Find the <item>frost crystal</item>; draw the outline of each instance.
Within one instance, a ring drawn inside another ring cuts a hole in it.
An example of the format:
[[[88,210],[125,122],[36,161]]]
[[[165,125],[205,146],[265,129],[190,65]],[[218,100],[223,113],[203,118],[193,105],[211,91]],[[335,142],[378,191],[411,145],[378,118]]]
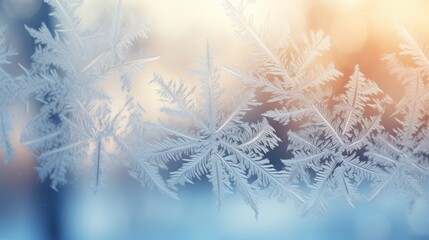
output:
[[[290,173],[292,181],[298,183],[302,182],[310,186],[311,193],[310,200],[307,204],[307,210],[313,208],[324,211],[326,205],[324,200],[325,196],[341,196],[353,207],[352,200],[361,198],[359,191],[359,185],[366,181],[373,181],[380,178],[382,173],[378,166],[364,159],[358,152],[364,148],[372,137],[382,132],[384,128],[381,124],[381,118],[384,111],[384,107],[390,98],[384,97],[382,92],[374,82],[366,78],[359,70],[358,65],[346,86],[346,92],[333,99],[328,93],[318,99],[324,100],[317,104],[312,104],[311,116],[298,132],[289,132],[290,147],[295,157],[283,161]],[[333,100],[333,108],[326,105]]]
[[[315,93],[319,91],[320,86],[328,82],[336,79],[342,75],[332,64],[324,66],[315,61],[326,52],[330,47],[330,39],[322,32],[311,32],[308,36],[304,36],[302,41],[297,41],[291,37],[287,30],[277,38],[271,36],[275,34],[267,34],[267,29],[262,29],[258,30],[254,25],[252,18],[246,16],[245,12],[246,8],[246,4],[242,1],[235,5],[227,1],[223,1],[228,14],[232,19],[236,27],[237,34],[244,40],[250,42],[255,52],[254,56],[255,68],[252,72],[250,77],[235,68],[227,68],[227,70],[233,74],[239,79],[250,85],[261,89],[272,95],[268,101],[282,104],[282,108],[268,111],[263,115],[286,124],[291,120],[297,120],[302,118],[311,107],[311,103],[307,99],[312,99]],[[317,98],[312,101],[317,102]]]
[[[386,170],[386,175],[385,179],[377,184],[376,189],[370,198],[373,199],[379,195],[385,189],[389,187],[393,187],[404,194],[408,198],[412,204],[414,200],[420,197],[428,197],[427,186],[429,178],[429,123],[428,125],[429,115],[427,110],[429,107],[429,53],[426,47],[422,47],[403,27],[398,29],[402,40],[400,47],[400,55],[408,57],[413,61],[413,65],[409,66],[402,64],[395,54],[386,55],[384,59],[388,66],[391,73],[398,78],[405,90],[404,96],[396,105],[395,118],[399,124],[399,127],[379,135],[374,139],[374,144],[369,147],[370,151],[367,154],[372,160],[376,162]]]
[[[4,33],[5,29],[0,27],[0,151],[5,151],[5,162],[8,163],[13,157],[13,148],[10,139],[11,126],[10,121],[8,107],[11,103],[13,103],[20,93],[19,89],[19,80],[12,76],[6,71],[4,67],[10,63],[9,58],[12,56],[16,55],[15,50],[6,45]]]
[[[32,95],[42,104],[39,115],[32,119],[26,128],[21,139],[24,144],[34,149],[40,162],[38,169],[39,173],[42,178],[50,177],[54,189],[59,184],[67,183],[67,171],[78,169],[78,161],[86,159],[88,152],[92,152],[94,179],[94,185],[98,187],[102,170],[103,160],[107,150],[104,145],[106,138],[115,137],[117,124],[115,114],[110,112],[109,102],[111,97],[102,90],[101,83],[109,77],[120,76],[124,93],[129,93],[131,86],[131,74],[142,69],[142,64],[155,58],[130,58],[129,53],[134,41],[139,38],[145,38],[148,30],[146,22],[136,19],[133,15],[125,13],[119,0],[114,11],[109,12],[111,22],[106,22],[98,26],[86,28],[82,26],[80,18],[76,12],[81,5],[81,1],[46,0],[53,10],[51,15],[55,17],[57,23],[53,32],[44,24],[37,30],[27,28],[31,36],[35,38],[36,50],[33,56],[33,68],[28,74],[29,81],[35,86]]]
[[[238,95],[232,103],[221,101],[223,91],[219,82],[220,74],[218,68],[214,65],[209,47],[207,47],[206,55],[199,60],[199,68],[193,71],[199,78],[201,89],[198,100],[194,99],[197,89],[188,87],[182,82],[177,83],[173,81],[166,82],[158,75],[153,81],[160,86],[159,94],[165,102],[174,105],[162,108],[169,118],[156,128],[165,134],[166,138],[153,144],[153,150],[159,154],[154,157],[166,162],[170,159],[183,160],[183,164],[178,170],[171,173],[170,185],[184,184],[202,176],[207,175],[213,187],[213,191],[220,206],[224,196],[234,188],[240,193],[248,204],[257,212],[256,191],[258,187],[269,187],[278,195],[291,195],[302,201],[300,196],[282,180],[285,172],[276,170],[264,156],[267,151],[277,145],[278,140],[273,129],[264,118],[258,123],[245,123],[242,119],[244,114],[256,105],[253,92],[249,91]],[[252,182],[248,182],[252,177],[256,179]]]
[[[369,199],[373,199],[388,185],[396,186],[413,197],[424,195],[423,182],[427,181],[428,173],[428,117],[427,112],[429,96],[427,79],[429,75],[429,65],[427,49],[421,47],[405,30],[401,29],[403,40],[400,46],[402,55],[409,55],[417,66],[413,67],[402,66],[393,55],[385,56],[392,73],[399,77],[406,89],[405,97],[397,104],[395,115],[402,128],[396,130],[393,136],[382,126],[382,118],[392,100],[380,90],[376,84],[361,73],[358,66],[345,86],[345,93],[333,97],[328,84],[342,75],[332,64],[325,67],[316,60],[329,49],[330,41],[322,32],[311,33],[300,42],[295,41],[287,31],[276,38],[265,29],[256,27],[252,18],[246,14],[247,1],[238,1],[234,4],[226,0],[223,4],[234,23],[239,37],[251,43],[254,50],[255,67],[248,76],[236,68],[225,68],[239,80],[271,95],[267,101],[282,107],[266,111],[263,115],[282,123],[288,132],[289,148],[294,158],[283,160],[290,182],[295,186],[306,188],[309,193],[305,203],[306,211],[315,210],[320,212],[326,208],[325,197],[341,197],[353,207],[353,200],[366,199],[367,193],[363,194],[363,189],[369,185],[370,191]]]
[[[233,21],[238,37],[250,43],[254,51],[252,71],[244,72],[235,67],[224,67],[242,84],[232,99],[227,97],[221,84],[220,70],[214,63],[209,45],[193,73],[198,79],[196,87],[185,81],[165,81],[159,74],[151,81],[159,87],[159,97],[163,101],[162,116],[157,124],[144,121],[144,109],[131,97],[132,75],[143,69],[143,64],[157,57],[138,57],[133,50],[135,40],[147,37],[148,30],[147,23],[124,11],[121,0],[113,10],[106,8],[107,17],[96,26],[85,26],[77,13],[82,4],[81,0],[44,0],[52,9],[52,15],[57,23],[53,30],[43,23],[39,29],[26,28],[35,41],[36,47],[30,70],[20,66],[26,75],[14,77],[6,69],[16,52],[5,43],[4,29],[0,29],[0,150],[7,163],[13,158],[9,106],[19,98],[37,104],[37,112],[22,131],[21,142],[33,151],[39,162],[37,169],[41,179],[49,179],[54,190],[70,181],[70,177],[81,174],[89,164],[93,188],[97,191],[105,180],[110,165],[116,164],[127,168],[129,175],[146,187],[157,189],[175,198],[178,187],[206,177],[211,184],[219,207],[227,194],[237,190],[257,215],[259,193],[263,192],[279,198],[291,197],[303,206],[306,212],[324,212],[328,199],[344,200],[353,207],[356,200],[372,200],[389,188],[400,190],[412,203],[419,197],[428,197],[429,165],[429,49],[415,40],[403,27],[398,30],[402,39],[399,55],[390,53],[383,58],[391,74],[399,80],[405,91],[402,100],[395,102],[356,67],[341,91],[336,95],[329,86],[343,75],[333,65],[324,63],[324,56],[331,46],[329,37],[319,30],[296,40],[289,31],[269,33],[268,29],[257,26],[248,14],[246,1],[223,1],[226,12]],[[120,81],[125,100],[116,111],[117,101],[103,89],[108,78]],[[287,146],[288,158],[284,157],[278,165],[268,157],[271,150],[279,145],[282,139]],[[259,110],[261,104],[264,112],[258,120],[248,121],[250,115]],[[273,129],[277,122],[281,129]],[[169,172],[169,180],[164,174]]]

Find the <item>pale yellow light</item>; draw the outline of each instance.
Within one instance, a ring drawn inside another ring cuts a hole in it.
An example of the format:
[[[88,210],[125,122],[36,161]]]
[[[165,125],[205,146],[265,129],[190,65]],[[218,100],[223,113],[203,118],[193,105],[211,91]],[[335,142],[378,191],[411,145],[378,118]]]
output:
[[[336,47],[341,51],[347,53],[351,53],[359,51],[362,48],[366,41],[368,36],[368,29],[366,20],[360,17],[353,17],[342,15],[336,15],[331,25],[330,30],[330,34],[332,38],[333,44]]]

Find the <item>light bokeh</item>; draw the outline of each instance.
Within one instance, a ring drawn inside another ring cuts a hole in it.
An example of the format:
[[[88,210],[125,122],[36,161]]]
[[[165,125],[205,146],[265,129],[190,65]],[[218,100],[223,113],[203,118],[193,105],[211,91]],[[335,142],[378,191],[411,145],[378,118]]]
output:
[[[248,12],[253,17],[255,26],[262,29],[269,35],[277,35],[289,28],[293,38],[299,40],[307,32],[321,30],[331,37],[332,47],[325,57],[331,60],[344,75],[344,79],[337,82],[342,85],[353,70],[355,64],[359,64],[365,75],[376,82],[387,93],[397,100],[403,95],[398,82],[388,74],[385,66],[380,60],[384,54],[397,51],[399,41],[396,28],[400,24],[406,27],[419,39],[429,39],[428,13],[429,9],[429,2],[424,0],[307,0],[252,0]],[[156,1],[144,0],[123,0],[123,7],[149,21],[151,31],[148,39],[139,41],[139,50],[150,56],[160,56],[159,60],[147,64],[147,72],[135,78],[134,96],[144,104],[150,119],[156,120],[160,103],[154,100],[157,99],[155,87],[149,83],[155,73],[161,73],[165,79],[183,79],[192,83],[196,78],[189,72],[195,65],[196,58],[203,54],[207,41],[211,45],[217,63],[222,66],[237,66],[245,70],[250,70],[252,59],[252,48],[246,43],[238,39],[231,20],[226,15],[221,0],[188,0],[178,1],[160,0]],[[109,10],[116,6],[116,1],[86,0],[79,13],[83,20],[83,26],[95,24],[102,19],[104,10],[100,5],[106,5]],[[227,90],[237,84],[227,73],[223,73],[222,83]]]
[[[48,184],[41,185],[33,168],[37,164],[30,152],[19,144],[20,131],[13,132],[13,142],[17,151],[14,161],[9,165],[0,167],[1,182],[0,195],[0,239],[48,239],[51,232],[41,230],[46,213],[61,215],[55,219],[61,226],[59,236],[68,239],[260,239],[429,239],[428,205],[419,201],[412,213],[407,213],[405,205],[394,194],[378,199],[373,203],[353,209],[346,206],[337,206],[322,217],[303,217],[291,202],[284,203],[266,199],[262,201],[259,219],[255,219],[252,210],[236,195],[230,196],[220,210],[216,209],[215,202],[209,186],[198,186],[180,190],[181,201],[175,201],[157,193],[134,188],[135,182],[124,182],[120,192],[115,189],[96,195],[75,189],[54,194],[43,187],[48,188]],[[382,54],[397,51],[399,41],[394,24],[404,25],[419,39],[429,41],[429,0],[253,0],[249,9],[257,26],[265,26],[268,34],[276,34],[288,27],[298,40],[306,32],[320,29],[331,36],[332,48],[327,57],[345,74],[341,85],[353,70],[355,64],[359,64],[364,73],[395,99],[401,99],[403,89],[387,71],[380,59]],[[158,120],[160,104],[157,100],[156,87],[150,83],[154,73],[162,74],[165,79],[183,79],[192,85],[196,80],[190,71],[195,65],[195,59],[203,53],[207,42],[211,45],[217,63],[221,66],[237,66],[244,70],[250,70],[252,59],[252,48],[237,38],[231,21],[226,15],[220,0],[123,0],[124,6],[150,22],[151,31],[148,38],[137,42],[139,50],[150,56],[160,56],[159,60],[147,63],[145,72],[135,77],[132,93],[147,111],[147,119],[154,121]],[[88,0],[79,11],[85,27],[97,24],[103,17],[104,10],[101,6],[114,8],[116,0]],[[2,22],[18,21],[22,29],[23,21],[38,10],[38,1],[33,0],[30,10],[28,5],[16,5],[16,10],[7,10],[19,20],[10,20],[6,15],[0,16]],[[123,101],[118,83],[112,75],[105,85],[107,91],[117,99],[113,104],[118,111]],[[222,70],[222,84],[230,97],[239,85],[228,73]],[[14,129],[20,129],[25,123],[26,113],[17,111]],[[21,36],[11,34],[11,38],[18,48],[25,44]],[[19,1],[3,0],[2,4],[17,4]],[[29,56],[20,56],[22,60],[28,61]],[[56,199],[57,203],[50,202],[49,198]],[[24,197],[29,200],[18,203]],[[3,214],[7,208],[11,214]]]

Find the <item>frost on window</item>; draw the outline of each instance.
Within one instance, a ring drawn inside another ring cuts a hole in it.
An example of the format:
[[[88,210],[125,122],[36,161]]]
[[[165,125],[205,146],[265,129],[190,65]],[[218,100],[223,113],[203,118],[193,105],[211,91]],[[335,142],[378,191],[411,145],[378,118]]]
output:
[[[298,184],[303,183],[308,186],[310,192],[306,204],[306,210],[314,209],[322,212],[326,207],[325,198],[333,197],[343,199],[353,207],[353,200],[363,199],[363,195],[360,190],[362,184],[371,183],[380,179],[383,175],[381,168],[364,157],[358,152],[363,151],[373,137],[383,132],[384,128],[381,124],[382,116],[386,108],[386,104],[390,102],[390,98],[386,96],[374,82],[366,78],[360,71],[358,65],[345,86],[345,93],[338,96],[332,97],[330,91],[321,92],[319,98],[322,102],[312,104],[308,119],[297,131],[289,131],[289,138],[290,142],[289,147],[295,157],[283,161],[291,176],[290,180]]]
[[[316,61],[325,53],[329,50],[331,44],[329,37],[320,31],[311,33],[303,36],[302,41],[292,37],[289,31],[286,30],[280,34],[273,31],[268,31],[267,26],[256,27],[252,17],[246,14],[247,1],[238,1],[234,4],[228,1],[224,1],[225,9],[232,20],[239,38],[251,44],[254,54],[252,61],[254,66],[250,73],[246,74],[235,68],[227,68],[227,70],[245,83],[260,89],[264,92],[271,94],[267,102],[278,103],[281,107],[266,112],[264,116],[274,119],[286,125],[289,121],[302,119],[311,108],[311,102],[317,102],[318,100],[314,98],[314,93],[319,91],[320,86],[338,78],[343,75],[332,64],[324,65]]]
[[[284,181],[285,172],[276,170],[263,155],[277,145],[278,140],[274,130],[265,119],[255,123],[247,123],[242,120],[244,114],[257,104],[254,99],[254,94],[252,90],[239,93],[233,99],[223,100],[223,88],[219,85],[220,72],[213,61],[211,51],[207,46],[206,54],[199,59],[199,67],[193,71],[198,78],[198,86],[191,87],[182,81],[165,81],[160,76],[156,76],[153,82],[159,85],[159,95],[166,105],[162,110],[167,116],[160,125],[152,126],[158,131],[163,133],[165,137],[152,145],[154,157],[160,161],[168,161],[172,159],[184,162],[178,170],[171,173],[171,177],[168,182],[171,186],[182,185],[186,183],[191,183],[196,179],[207,176],[213,187],[213,191],[220,206],[225,195],[236,189],[257,214],[257,190],[262,187],[271,189],[276,196],[290,196],[302,202],[302,199],[295,190]]]
[[[130,176],[146,187],[158,190],[174,198],[179,187],[206,178],[211,184],[217,203],[220,207],[228,193],[238,192],[257,215],[260,195],[293,200],[307,212],[324,212],[332,198],[354,206],[357,201],[373,200],[390,188],[403,193],[411,202],[420,197],[428,197],[429,163],[429,48],[417,41],[403,28],[398,29],[401,40],[399,54],[387,54],[379,65],[386,64],[391,74],[391,81],[398,80],[404,91],[402,98],[394,101],[356,65],[352,73],[343,75],[330,61],[331,38],[321,31],[316,31],[297,37],[286,29],[269,29],[269,24],[258,24],[249,13],[248,0],[222,1],[226,14],[232,21],[238,37],[250,45],[253,53],[251,57],[252,68],[244,70],[230,66],[220,68],[215,64],[209,45],[193,71],[197,81],[167,81],[162,78],[162,72],[154,77],[152,83],[157,85],[159,99],[163,102],[158,123],[145,121],[145,111],[131,95],[133,75],[142,71],[145,63],[158,59],[140,54],[136,41],[147,38],[149,24],[143,19],[130,13],[119,0],[112,6],[105,2],[102,21],[86,25],[78,13],[83,4],[80,0],[46,0],[55,23],[53,28],[43,23],[39,29],[26,28],[34,40],[35,48],[30,69],[20,66],[25,74],[17,77],[9,74],[7,68],[16,52],[5,42],[4,29],[0,30],[0,153],[7,163],[12,159],[10,105],[19,98],[32,103],[33,114],[22,131],[21,142],[33,152],[38,161],[37,170],[41,178],[49,180],[53,190],[83,175],[88,175],[95,192],[107,181],[111,169],[125,168]],[[233,76],[240,84],[232,98],[228,95],[221,77],[221,71]],[[108,81],[118,81],[122,100],[115,99],[106,88]],[[275,147],[283,153],[278,164],[268,157]],[[251,114],[257,115],[257,120],[249,120]]]
[[[370,146],[370,150],[367,154],[372,160],[384,168],[386,171],[384,180],[378,183],[370,199],[373,199],[380,195],[385,189],[392,187],[405,195],[411,204],[418,198],[423,197],[427,198],[428,194],[426,187],[429,179],[429,116],[428,112],[429,106],[429,51],[425,45],[416,41],[412,35],[404,28],[400,27],[398,32],[401,38],[399,57],[398,54],[389,54],[385,56],[383,60],[387,63],[388,68],[393,77],[399,80],[404,90],[404,95],[396,104],[395,113],[391,116],[398,122],[397,127],[378,135]]]
[[[257,27],[251,15],[247,11],[248,1],[224,1],[224,5],[235,26],[239,38],[250,43],[254,50],[253,59],[254,65],[248,74],[234,67],[226,67],[227,71],[246,84],[271,95],[265,100],[266,104],[275,103],[274,109],[268,109],[263,115],[283,124],[287,134],[288,150],[293,154],[292,158],[283,160],[289,183],[305,192],[305,211],[323,212],[326,208],[326,198],[343,199],[352,207],[355,200],[371,200],[390,184],[415,197],[425,195],[424,184],[428,176],[428,117],[427,113],[429,96],[428,91],[429,64],[427,48],[416,42],[404,29],[400,30],[403,41],[400,45],[401,55],[409,56],[416,66],[406,66],[400,63],[394,55],[388,55],[384,58],[388,64],[390,71],[400,79],[406,91],[404,98],[398,102],[393,116],[387,116],[387,110],[393,102],[374,82],[366,78],[357,65],[344,88],[344,92],[338,94],[329,89],[335,79],[339,79],[342,75],[332,64],[324,65],[318,61],[330,48],[330,38],[321,32],[312,32],[298,41],[287,31],[280,34],[269,32],[266,26]],[[395,118],[402,127],[393,130],[383,127],[382,118]]]
[[[20,94],[19,79],[18,79],[7,72],[6,66],[10,64],[10,57],[16,55],[16,51],[12,48],[6,43],[5,35],[5,28],[0,25],[0,153],[2,157],[5,156],[5,163],[9,162],[13,157],[13,149],[12,145],[10,141],[11,125],[8,107],[18,98]]]
[[[74,172],[82,166],[82,161],[91,158],[92,162],[94,184],[97,188],[102,178],[104,162],[108,158],[109,148],[105,147],[104,142],[117,136],[118,117],[121,117],[121,113],[112,113],[109,106],[112,98],[104,91],[103,84],[108,78],[120,78],[123,91],[127,96],[131,88],[131,74],[142,70],[143,63],[156,59],[149,57],[136,57],[130,52],[135,40],[147,37],[148,27],[147,22],[125,11],[120,0],[113,9],[106,7],[107,18],[97,26],[83,26],[77,12],[81,5],[81,1],[46,0],[53,10],[51,14],[56,22],[54,29],[50,29],[44,24],[38,29],[27,28],[30,35],[35,39],[36,49],[32,58],[33,62],[32,69],[27,71],[27,79],[33,86],[32,97],[41,105],[38,115],[33,118],[23,132],[21,142],[34,150],[40,163],[38,169],[40,176],[51,180],[53,189],[67,182],[67,175],[69,171]]]

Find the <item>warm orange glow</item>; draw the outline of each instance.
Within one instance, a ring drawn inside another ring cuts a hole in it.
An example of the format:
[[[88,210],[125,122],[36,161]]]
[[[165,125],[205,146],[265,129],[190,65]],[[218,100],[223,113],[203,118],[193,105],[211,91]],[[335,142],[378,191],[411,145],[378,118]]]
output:
[[[355,64],[359,64],[365,75],[378,83],[380,87],[395,98],[401,97],[402,91],[397,82],[389,75],[380,59],[383,54],[396,51],[399,43],[395,28],[397,24],[405,25],[418,38],[427,39],[429,35],[428,17],[429,9],[429,1],[421,0],[331,0],[273,0],[261,1],[253,0],[247,14],[252,15],[255,26],[260,27],[268,34],[268,38],[276,36],[286,29],[290,29],[292,37],[298,39],[310,31],[322,30],[332,38],[332,48],[327,55],[344,74],[345,78],[352,72]],[[203,53],[207,40],[211,44],[216,62],[220,65],[229,66],[237,66],[243,69],[249,69],[252,58],[252,47],[238,39],[233,27],[222,6],[222,1],[210,0],[186,0],[180,1],[160,0],[156,1],[146,0],[125,0],[121,3],[150,22],[151,31],[147,40],[140,41],[141,51],[150,56],[160,56],[159,60],[147,64],[146,73],[136,77],[133,94],[147,110],[149,119],[156,120],[161,106],[156,95],[156,87],[149,83],[154,73],[161,73],[165,79],[182,79],[192,82],[196,80],[189,71],[194,67],[196,58]],[[84,25],[100,21],[103,10],[99,6],[107,3],[107,9],[114,9],[116,1],[87,0],[80,11]],[[222,85],[228,89],[229,84],[235,85],[235,81],[227,73],[223,73]]]
[[[330,29],[331,35],[333,42],[334,46],[342,52],[347,53],[353,53],[361,50],[367,40],[368,36],[368,31],[367,22],[364,18],[360,17],[348,17],[347,14],[335,16]]]

